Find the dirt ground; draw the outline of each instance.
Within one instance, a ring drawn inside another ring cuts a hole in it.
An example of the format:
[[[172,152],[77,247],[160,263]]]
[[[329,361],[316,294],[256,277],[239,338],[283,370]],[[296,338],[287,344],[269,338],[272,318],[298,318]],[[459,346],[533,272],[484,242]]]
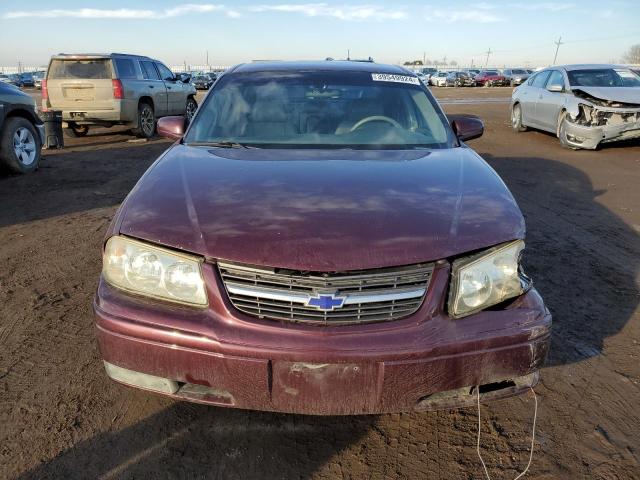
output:
[[[177,402],[119,386],[107,380],[95,345],[91,303],[100,269],[100,247],[107,225],[120,202],[152,161],[170,144],[162,139],[134,144],[126,133],[100,130],[83,139],[67,139],[68,149],[45,153],[40,170],[29,176],[0,176],[0,478],[110,478],[425,479],[479,479],[484,477],[475,449],[477,421],[476,409],[359,417],[311,417],[223,409]],[[554,315],[553,345],[538,388],[539,411],[533,462],[527,479],[640,479],[640,286],[640,142],[612,145],[595,152],[562,150],[554,136],[538,132],[513,133],[508,125],[508,88],[434,89],[448,112],[477,114],[485,120],[486,135],[470,143],[502,176],[521,206],[529,226],[525,265]],[[482,406],[482,453],[493,479],[513,479],[527,462],[534,402],[531,394]]]

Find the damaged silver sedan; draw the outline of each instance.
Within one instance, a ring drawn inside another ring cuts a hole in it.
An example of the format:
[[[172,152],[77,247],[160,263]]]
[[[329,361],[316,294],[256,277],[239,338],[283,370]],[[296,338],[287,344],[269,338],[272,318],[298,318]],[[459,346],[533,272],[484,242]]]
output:
[[[513,129],[520,132],[532,128],[541,129],[556,134],[562,146],[572,149],[595,149],[602,143],[635,138],[640,138],[640,76],[627,67],[612,65],[568,65],[547,68],[531,76],[528,81],[514,90],[511,105],[511,118]]]

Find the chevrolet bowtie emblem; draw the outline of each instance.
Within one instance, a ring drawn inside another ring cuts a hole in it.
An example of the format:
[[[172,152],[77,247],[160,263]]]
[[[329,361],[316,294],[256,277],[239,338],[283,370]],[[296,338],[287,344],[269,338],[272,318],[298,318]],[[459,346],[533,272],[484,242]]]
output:
[[[314,296],[310,296],[307,301],[306,305],[310,306],[322,311],[331,311],[337,308],[341,308],[344,304],[346,297],[342,297],[335,294],[328,293],[328,294],[323,293],[319,293]]]

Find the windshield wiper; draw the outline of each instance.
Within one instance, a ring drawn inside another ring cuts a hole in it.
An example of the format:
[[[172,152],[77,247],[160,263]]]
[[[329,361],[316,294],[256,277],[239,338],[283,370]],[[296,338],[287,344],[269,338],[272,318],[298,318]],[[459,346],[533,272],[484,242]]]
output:
[[[259,148],[252,146],[243,144],[238,142],[230,141],[221,141],[217,142],[195,142],[187,144],[190,146],[202,146],[222,148],[243,148],[247,149],[252,148]]]

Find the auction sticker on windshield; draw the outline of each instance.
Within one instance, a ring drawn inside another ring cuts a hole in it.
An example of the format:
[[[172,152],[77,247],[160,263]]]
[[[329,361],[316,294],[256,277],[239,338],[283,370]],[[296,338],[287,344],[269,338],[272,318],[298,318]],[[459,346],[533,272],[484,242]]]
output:
[[[416,77],[400,75],[392,74],[376,73],[372,73],[372,80],[375,81],[393,82],[398,83],[405,83],[419,85],[420,83],[419,79]]]

